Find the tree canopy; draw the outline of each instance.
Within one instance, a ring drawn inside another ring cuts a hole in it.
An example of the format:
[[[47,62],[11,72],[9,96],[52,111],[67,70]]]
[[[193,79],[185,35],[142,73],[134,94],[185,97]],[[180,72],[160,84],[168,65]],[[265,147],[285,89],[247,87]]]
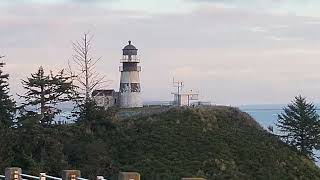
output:
[[[115,113],[96,108],[91,116],[95,121],[91,125],[90,131],[81,123],[57,125],[48,127],[30,123],[7,132],[0,132],[0,144],[6,144],[6,146],[0,146],[0,169],[10,166],[17,166],[22,168],[25,173],[36,175],[41,172],[46,172],[51,175],[59,176],[62,169],[79,169],[84,177],[93,179],[98,175],[103,175],[107,179],[117,175],[118,171],[133,171],[141,173],[143,180],[157,179],[162,180],[179,180],[183,177],[203,177],[207,179],[232,179],[236,180],[249,179],[279,179],[283,180],[300,179],[320,179],[320,170],[314,163],[274,136],[265,131],[248,115],[230,107],[214,107],[207,109],[172,109],[164,112],[121,119]],[[30,121],[37,121],[38,116],[29,116]],[[147,107],[144,111],[149,111]]]
[[[9,85],[8,81],[9,79],[9,74],[4,73],[2,69],[6,63],[0,62],[0,128],[4,127],[8,127],[12,126],[14,113],[15,109],[15,103],[9,94]]]
[[[56,75],[51,72],[50,74],[46,74],[43,67],[39,67],[38,71],[25,80],[22,81],[23,86],[27,93],[19,96],[24,99],[23,103],[22,108],[27,108],[27,111],[35,111],[40,110],[41,117],[41,124],[51,124],[55,115],[59,114],[61,111],[56,105],[60,103],[73,100],[75,97],[75,87],[72,81],[72,77],[65,75],[64,70],[59,71]]]
[[[278,115],[278,121],[277,125],[281,133],[280,137],[286,142],[290,145],[295,147],[303,154],[311,158],[315,157],[313,151],[319,148],[320,138],[320,121],[319,116],[317,113],[315,105],[311,102],[308,102],[305,97],[297,96],[288,106],[283,109],[285,112]]]

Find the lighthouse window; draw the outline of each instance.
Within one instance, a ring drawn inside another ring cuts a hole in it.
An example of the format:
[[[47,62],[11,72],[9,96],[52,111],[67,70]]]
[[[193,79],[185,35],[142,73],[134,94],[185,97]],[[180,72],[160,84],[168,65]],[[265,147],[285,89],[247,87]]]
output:
[[[138,83],[131,83],[131,92],[140,92],[141,91],[140,84]]]
[[[121,93],[125,92],[129,92],[129,83],[121,83],[120,86],[120,92],[123,92]]]

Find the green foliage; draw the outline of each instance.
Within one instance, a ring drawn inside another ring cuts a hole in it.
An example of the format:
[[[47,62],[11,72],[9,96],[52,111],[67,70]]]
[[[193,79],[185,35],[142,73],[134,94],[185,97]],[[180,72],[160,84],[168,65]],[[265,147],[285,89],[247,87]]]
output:
[[[72,82],[72,77],[66,75],[62,69],[56,76],[52,72],[49,75],[45,74],[44,70],[41,66],[36,73],[31,75],[31,77],[26,80],[23,80],[22,83],[26,92],[24,95],[19,95],[24,99],[23,108],[29,107],[30,108],[40,107],[40,113],[42,117],[39,121],[43,124],[51,124],[55,115],[59,114],[62,111],[56,107],[56,105],[63,102],[70,101],[75,97],[75,90],[74,92],[75,87]]]
[[[182,177],[189,177],[200,176],[210,179],[320,179],[320,171],[312,162],[304,158],[276,137],[263,130],[252,118],[236,109],[223,107],[217,107],[205,109],[188,109],[184,110],[178,109],[170,110],[169,112],[151,116],[147,116],[122,122],[118,138],[113,141],[113,157],[122,171],[137,171],[142,173],[143,179],[155,179],[160,176],[164,175],[173,179],[178,179]]]
[[[55,127],[45,128],[39,125],[36,125],[31,127],[23,126],[15,130],[15,135],[14,139],[15,141],[15,145],[13,149],[15,153],[13,164],[14,166],[18,166],[22,168],[27,172],[31,174],[38,174],[41,172],[47,172],[54,175],[59,175],[60,171],[68,167],[68,163],[63,152],[64,145],[62,143],[61,135],[59,131],[59,127]]]
[[[216,107],[193,109],[173,109],[151,115],[144,115],[123,119],[118,119],[118,111],[114,109],[104,110],[91,104],[87,116],[80,116],[78,123],[46,127],[36,124],[27,122],[37,121],[38,114],[30,114],[23,117],[26,124],[5,132],[0,130],[0,144],[4,143],[8,146],[0,146],[0,168],[11,166],[21,167],[28,173],[36,174],[41,171],[47,172],[52,175],[59,176],[61,169],[78,169],[82,171],[82,176],[94,179],[96,175],[102,175],[106,177],[116,177],[119,171],[133,171],[140,172],[143,180],[179,180],[183,177],[203,177],[209,180],[232,179],[238,180],[247,179],[279,179],[283,180],[290,179],[320,179],[320,170],[313,162],[301,155],[293,148],[287,145],[275,136],[266,132],[248,115],[236,109],[227,107]]]
[[[0,128],[7,128],[13,125],[13,117],[15,110],[15,103],[12,99],[9,94],[9,82],[8,84],[9,75],[4,73],[3,73],[2,69],[5,64],[0,62]]]
[[[88,99],[85,103],[79,106],[80,111],[79,113],[79,117],[77,121],[77,123],[81,125],[86,128],[86,132],[91,133],[94,131],[97,132],[98,129],[106,130],[113,126],[112,122],[111,124],[112,119],[110,119],[116,115],[117,109],[113,108],[108,109],[110,110],[106,110],[102,107],[97,106],[95,102],[92,100]]]
[[[278,122],[277,126],[278,126],[283,134],[281,135],[282,139],[290,145],[295,147],[304,155],[312,159],[314,155],[313,150],[319,148],[320,138],[319,133],[320,135],[320,122],[319,115],[317,114],[315,105],[313,103],[307,102],[307,99],[297,95],[291,104],[284,108],[284,113],[278,115]]]

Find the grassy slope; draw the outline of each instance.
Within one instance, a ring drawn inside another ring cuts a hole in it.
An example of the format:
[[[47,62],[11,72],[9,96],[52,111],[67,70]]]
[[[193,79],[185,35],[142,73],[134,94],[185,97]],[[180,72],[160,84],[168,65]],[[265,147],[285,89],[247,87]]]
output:
[[[264,131],[252,118],[236,109],[227,107],[212,107],[214,108],[190,109],[174,109],[164,113],[127,120],[123,120],[120,124],[116,133],[117,137],[112,140],[112,160],[124,171],[136,171],[141,173],[144,179],[177,179],[187,176],[200,176],[209,179],[279,179],[283,180],[288,179],[320,179],[320,169],[312,162],[299,155],[292,149],[273,136]]]

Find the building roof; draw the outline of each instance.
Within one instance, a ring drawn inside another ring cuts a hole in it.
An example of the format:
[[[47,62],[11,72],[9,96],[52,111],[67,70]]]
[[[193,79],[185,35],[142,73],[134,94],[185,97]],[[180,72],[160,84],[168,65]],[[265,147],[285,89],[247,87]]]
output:
[[[137,54],[138,49],[130,43],[132,42],[130,40],[128,45],[124,47],[123,51],[123,55],[128,56],[129,56],[129,58],[132,56],[136,56]]]
[[[199,95],[199,93],[197,92],[181,93],[174,92],[171,94],[178,95],[183,95],[181,96],[186,95]]]
[[[95,90],[92,92],[92,96],[113,96],[115,92],[115,90],[114,89],[111,89],[107,90]]]
[[[137,50],[137,49],[133,44],[132,46],[131,41],[128,41],[129,44],[124,47],[123,50]]]

